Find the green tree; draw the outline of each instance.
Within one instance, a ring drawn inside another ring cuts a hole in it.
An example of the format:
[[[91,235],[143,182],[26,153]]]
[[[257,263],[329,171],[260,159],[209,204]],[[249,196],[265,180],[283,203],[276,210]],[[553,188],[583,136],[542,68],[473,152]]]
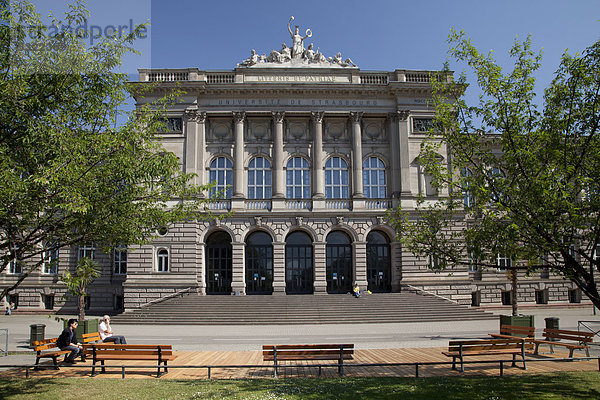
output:
[[[190,184],[191,175],[183,173],[177,155],[164,150],[156,133],[165,130],[160,115],[166,104],[176,100],[175,96],[150,104],[132,113],[124,113],[130,84],[125,73],[118,73],[123,55],[134,52],[134,41],[144,33],[144,25],[137,26],[133,32],[125,36],[114,35],[96,39],[96,44],[90,47],[86,40],[88,33],[72,29],[50,30],[42,22],[32,5],[26,0],[12,1],[0,0],[0,66],[0,273],[12,262],[22,267],[22,274],[0,291],[0,300],[46,261],[53,250],[93,241],[105,248],[118,244],[143,244],[154,235],[156,228],[180,221],[210,218],[203,195],[206,188]],[[72,4],[62,20],[53,19],[53,26],[75,27],[84,24],[89,16],[81,0]]]
[[[545,90],[542,105],[536,105],[534,72],[540,67],[541,55],[532,51],[530,39],[515,42],[510,52],[515,64],[513,70],[505,73],[490,54],[481,54],[463,32],[453,31],[449,38],[451,57],[467,64],[476,77],[480,92],[478,105],[468,105],[464,95],[466,81],[464,74],[453,83],[433,82],[436,125],[422,146],[419,159],[435,185],[448,195],[433,204],[420,199],[415,210],[401,209],[390,215],[404,245],[414,253],[440,258],[439,269],[475,263],[481,267],[496,267],[494,260],[497,254],[509,256],[513,261],[508,272],[546,268],[575,283],[591,300],[596,307],[600,307],[597,279],[600,265],[599,241],[600,235],[600,142],[598,129],[600,117],[600,42],[594,43],[581,54],[571,55],[565,52],[553,80]],[[441,163],[439,155],[446,146],[448,150],[448,164]]]
[[[87,288],[93,281],[95,279],[100,276],[100,267],[95,261],[88,257],[84,257],[79,260],[73,274],[68,269],[63,273],[62,278],[63,283],[67,286],[68,293],[73,296],[76,296],[78,301],[78,317],[79,321],[85,321],[85,298],[87,295]]]

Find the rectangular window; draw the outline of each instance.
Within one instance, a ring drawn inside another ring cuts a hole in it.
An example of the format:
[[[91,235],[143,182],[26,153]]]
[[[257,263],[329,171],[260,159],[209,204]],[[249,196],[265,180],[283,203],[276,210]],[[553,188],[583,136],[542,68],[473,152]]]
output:
[[[49,310],[53,310],[54,308],[54,304],[55,296],[52,294],[48,295],[42,295],[42,300],[44,307],[44,309]]]
[[[124,296],[122,295],[114,295],[114,297],[113,306],[114,310],[119,311],[124,310]]]
[[[512,305],[512,292],[510,291],[502,291],[501,294],[501,299],[502,305],[509,306],[507,305]]]
[[[581,290],[579,289],[571,289],[568,291],[569,303],[581,303]]]
[[[127,246],[123,245],[118,245],[113,250],[113,273],[119,275],[123,275],[127,273]]]
[[[503,272],[501,271],[505,271],[512,266],[511,258],[501,253],[498,253],[496,262],[498,271]]]
[[[8,273],[11,274],[15,274],[17,275],[22,274],[22,262],[18,259],[17,254],[18,250],[17,246],[11,246],[11,250],[13,253],[11,260],[9,261],[8,268]]]
[[[84,309],[86,310],[90,310],[91,306],[91,296],[88,295],[84,297]]]
[[[79,247],[78,256],[78,260],[79,260],[86,257],[93,259],[95,259],[95,245],[92,243],[86,243]]]
[[[535,293],[536,304],[547,304],[548,302],[548,290],[536,290]]]
[[[43,267],[43,274],[54,275],[58,274],[59,258],[59,249],[54,249],[43,252],[42,257],[44,258]],[[52,247],[52,243],[46,246],[48,247]]]
[[[548,267],[543,267],[540,273],[540,278],[543,279],[549,279],[550,277],[550,271]]]
[[[18,294],[10,294],[7,296],[7,300],[9,304],[9,305],[13,310],[18,308],[19,302],[19,298]]]
[[[479,291],[475,291],[473,292],[472,293],[472,301],[471,306],[475,307],[479,307],[481,302],[481,292]]]

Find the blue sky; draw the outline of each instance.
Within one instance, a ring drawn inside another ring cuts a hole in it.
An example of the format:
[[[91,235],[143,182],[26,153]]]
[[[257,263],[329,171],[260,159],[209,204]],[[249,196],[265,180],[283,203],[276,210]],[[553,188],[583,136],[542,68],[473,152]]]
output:
[[[349,57],[363,70],[426,69],[440,69],[447,57],[448,44],[446,40],[451,28],[463,29],[482,52],[492,50],[502,66],[511,67],[506,53],[516,37],[523,39],[531,34],[534,50],[544,49],[543,67],[538,74],[539,86],[543,87],[550,81],[564,50],[581,51],[600,38],[600,0],[548,0],[540,1],[430,0],[426,1],[384,0],[357,1],[353,0],[221,0],[89,0],[90,20],[103,27],[125,23],[132,19],[136,24],[150,19],[151,24],[148,38],[139,42],[138,47],[144,54],[140,57],[130,57],[126,63],[127,72],[133,72],[139,67],[166,68],[232,69],[254,49],[260,54],[281,48],[281,42],[291,43],[286,24],[292,14],[296,17],[291,26],[298,24],[302,33],[309,27],[314,35],[304,43],[312,42],[328,57],[340,51],[344,58]],[[44,15],[49,8],[61,13],[67,0],[35,0]],[[451,67],[459,73],[465,67],[451,62]]]

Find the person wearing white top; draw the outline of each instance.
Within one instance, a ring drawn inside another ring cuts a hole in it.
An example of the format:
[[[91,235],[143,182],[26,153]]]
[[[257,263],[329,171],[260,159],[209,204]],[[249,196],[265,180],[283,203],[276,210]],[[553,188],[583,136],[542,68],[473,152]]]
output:
[[[110,325],[110,316],[104,315],[103,320],[99,325],[99,333],[101,338],[103,342],[113,342],[116,344],[126,344],[126,340],[124,336],[114,335],[112,329]]]

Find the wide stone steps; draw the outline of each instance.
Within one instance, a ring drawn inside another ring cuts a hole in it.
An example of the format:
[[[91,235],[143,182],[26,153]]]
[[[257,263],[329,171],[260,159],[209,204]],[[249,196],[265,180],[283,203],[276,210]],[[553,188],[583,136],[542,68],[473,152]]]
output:
[[[453,303],[433,296],[404,292],[396,293],[367,295],[357,299],[348,294],[320,296],[306,295],[272,296],[218,296],[214,295],[200,296],[191,294],[168,300],[143,308],[124,313],[113,318],[114,323],[125,324],[150,323],[159,324],[226,325],[287,324],[364,323],[388,323],[491,319],[498,318],[492,314]]]

